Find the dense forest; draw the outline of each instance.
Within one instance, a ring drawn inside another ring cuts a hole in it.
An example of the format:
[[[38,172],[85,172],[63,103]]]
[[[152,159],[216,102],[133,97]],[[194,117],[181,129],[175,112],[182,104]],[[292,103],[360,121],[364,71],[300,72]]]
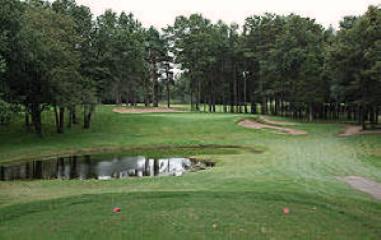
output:
[[[173,24],[164,29],[146,28],[130,13],[122,12],[118,14],[110,10],[95,18],[88,7],[76,4],[75,0],[57,0],[53,2],[34,0],[0,0],[0,125],[7,125],[17,114],[25,117],[25,127],[41,136],[43,132],[41,115],[46,110],[54,113],[57,132],[62,133],[74,124],[82,124],[84,128],[90,128],[96,104],[105,103],[135,105],[142,102],[147,106],[157,107],[160,100],[166,100],[169,108],[171,99],[180,99],[190,102],[193,111],[206,110],[215,113],[217,104],[225,112],[279,115],[309,120],[318,119],[345,119],[359,122],[365,129],[377,126],[381,108],[381,10],[379,6],[370,6],[362,16],[348,16],[341,20],[339,29],[325,28],[312,19],[293,14],[285,16],[273,14],[255,15],[247,17],[243,26],[221,22],[214,23],[199,14],[177,17]]]

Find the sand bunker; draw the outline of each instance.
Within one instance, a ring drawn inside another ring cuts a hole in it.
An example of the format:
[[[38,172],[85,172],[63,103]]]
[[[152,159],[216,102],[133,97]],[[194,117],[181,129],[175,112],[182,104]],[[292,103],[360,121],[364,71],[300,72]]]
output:
[[[339,180],[344,182],[348,184],[353,188],[360,191],[364,192],[370,195],[374,198],[380,200],[381,200],[381,184],[363,177],[357,176],[348,176],[346,177],[338,177]]]
[[[170,108],[163,107],[153,108],[155,107],[139,108],[131,108],[119,107],[113,109],[113,112],[120,113],[159,113],[178,112],[182,112],[182,111]]]
[[[361,126],[351,125],[347,125],[342,132],[339,133],[339,136],[345,137],[348,136],[358,135],[375,134],[381,134],[381,130],[362,130],[362,128]]]
[[[258,122],[253,120],[247,120],[247,119],[239,122],[238,125],[246,128],[259,129],[271,129],[279,131],[280,133],[292,135],[306,135],[307,133],[306,131],[288,128],[261,123]]]
[[[291,122],[275,120],[271,120],[267,118],[262,116],[261,118],[260,116],[259,122],[261,122],[265,124],[281,126],[295,126],[296,124]]]

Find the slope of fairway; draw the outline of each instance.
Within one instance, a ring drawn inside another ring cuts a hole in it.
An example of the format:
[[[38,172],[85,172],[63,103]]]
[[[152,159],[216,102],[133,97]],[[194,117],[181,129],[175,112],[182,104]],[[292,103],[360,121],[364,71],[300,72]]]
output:
[[[308,131],[308,135],[299,136],[279,135],[267,129],[246,129],[236,125],[243,115],[191,113],[113,114],[112,106],[98,108],[93,127],[89,132],[76,127],[61,136],[55,134],[51,125],[44,139],[37,139],[31,134],[25,135],[20,126],[11,130],[0,129],[0,161],[14,161],[18,159],[90,151],[134,148],[140,155],[179,155],[182,151],[172,146],[186,146],[207,145],[202,149],[184,150],[184,154],[211,158],[217,162],[217,166],[210,170],[188,174],[182,177],[169,177],[103,181],[90,180],[86,181],[32,181],[0,182],[0,239],[379,239],[381,235],[381,204],[365,193],[354,190],[336,177],[341,176],[360,176],[381,182],[381,139],[378,135],[337,137],[343,125],[323,123],[299,123],[292,128]],[[114,206],[123,209],[119,215],[111,213]],[[291,209],[288,215],[281,213],[284,207]],[[217,144],[226,148],[215,148],[209,144]],[[241,146],[230,150],[228,145]],[[155,146],[162,146],[156,151]]]

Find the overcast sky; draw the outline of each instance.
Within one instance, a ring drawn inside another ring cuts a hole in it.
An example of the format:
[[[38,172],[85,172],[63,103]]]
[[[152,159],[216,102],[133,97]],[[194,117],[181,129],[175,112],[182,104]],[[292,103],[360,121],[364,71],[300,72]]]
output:
[[[256,14],[261,14],[265,12],[274,12],[280,14],[296,13],[308,17],[315,18],[317,22],[327,27],[331,24],[336,28],[340,20],[343,16],[352,15],[359,15],[365,12],[368,5],[372,4],[376,5],[381,3],[381,0],[282,0],[77,0],[78,4],[89,6],[96,16],[102,14],[105,10],[110,8],[118,13],[122,11],[131,12],[142,22],[145,27],[152,25],[158,28],[166,27],[169,24],[173,24],[175,17],[179,15],[188,15],[192,13],[201,13],[206,17],[214,21],[221,19],[228,23],[235,22],[241,25],[246,17]]]

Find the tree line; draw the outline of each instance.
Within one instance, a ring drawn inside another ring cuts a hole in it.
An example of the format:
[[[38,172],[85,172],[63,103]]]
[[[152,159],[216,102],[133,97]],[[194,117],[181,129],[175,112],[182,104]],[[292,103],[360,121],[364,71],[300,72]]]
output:
[[[193,110],[200,110],[202,105],[206,105],[207,111],[216,112],[216,105],[223,105],[223,112],[257,113],[278,115],[310,120],[317,119],[346,119],[359,122],[364,128],[377,126],[381,103],[381,9],[371,5],[365,15],[345,17],[340,23],[340,29],[337,31],[331,27],[326,29],[312,19],[293,14],[282,16],[274,14],[247,17],[241,31],[236,24],[227,25],[220,21],[214,24],[200,15],[194,14],[187,18],[182,16],[176,18],[174,25],[167,28],[165,32],[169,37],[169,42],[177,61],[185,71],[182,77],[182,88],[188,92]]]
[[[81,122],[84,128],[90,128],[96,104],[111,103],[133,105],[143,103],[147,106],[157,107],[160,100],[165,98],[169,108],[171,99],[176,98],[188,99],[194,112],[203,109],[213,112],[221,105],[224,112],[255,113],[278,115],[304,119],[345,119],[357,121],[365,128],[377,126],[381,103],[381,9],[371,5],[363,15],[346,17],[341,21],[339,31],[332,28],[326,29],[312,19],[293,14],[285,16],[273,14],[255,15],[248,17],[242,27],[235,24],[228,25],[222,21],[215,23],[199,14],[177,17],[173,24],[164,29],[146,28],[130,13],[107,11],[95,18],[88,7],[76,4],[75,0],[57,0],[52,2],[36,0],[0,0],[0,126],[10,121],[13,113],[24,114],[26,129],[33,129],[39,136],[43,134],[41,114],[45,111],[53,111],[57,133],[63,133],[65,129]],[[174,72],[180,72],[176,78]]]

